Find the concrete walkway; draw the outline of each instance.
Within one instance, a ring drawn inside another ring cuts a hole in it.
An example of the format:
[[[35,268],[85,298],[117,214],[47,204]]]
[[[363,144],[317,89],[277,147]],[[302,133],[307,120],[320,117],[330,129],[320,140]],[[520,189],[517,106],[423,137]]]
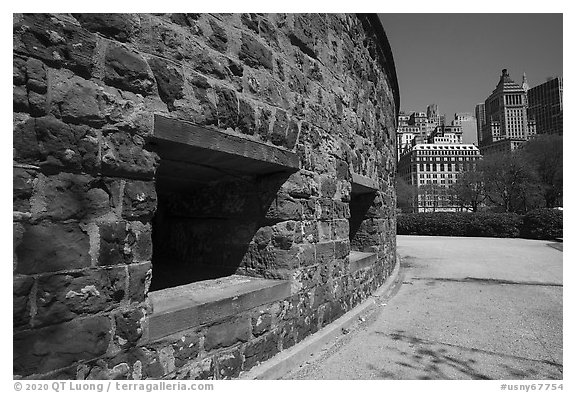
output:
[[[398,293],[385,304],[381,304],[367,319],[314,360],[285,376],[285,379],[563,379],[562,339],[562,251],[547,241],[512,239],[398,236],[398,252],[402,258],[403,284]]]

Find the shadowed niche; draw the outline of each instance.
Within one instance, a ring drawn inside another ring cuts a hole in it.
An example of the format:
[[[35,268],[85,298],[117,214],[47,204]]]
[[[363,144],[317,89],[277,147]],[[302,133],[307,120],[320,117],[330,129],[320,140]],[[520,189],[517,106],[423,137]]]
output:
[[[264,176],[219,176],[217,181],[207,182],[174,182],[169,177],[163,178],[162,162],[158,171],[157,182],[158,208],[152,222],[153,262],[153,275],[150,290],[159,290],[205,280],[220,278],[234,274],[245,274],[252,255],[249,251],[255,235],[261,227],[270,224],[265,216],[276,197],[279,189],[290,174],[279,174]],[[252,270],[250,275],[258,275],[258,271]]]
[[[362,229],[362,225],[370,208],[373,204],[376,197],[376,192],[368,192],[370,193],[356,194],[352,194],[350,202],[349,237],[352,249],[361,251],[364,243],[364,239],[363,232],[367,229]]]

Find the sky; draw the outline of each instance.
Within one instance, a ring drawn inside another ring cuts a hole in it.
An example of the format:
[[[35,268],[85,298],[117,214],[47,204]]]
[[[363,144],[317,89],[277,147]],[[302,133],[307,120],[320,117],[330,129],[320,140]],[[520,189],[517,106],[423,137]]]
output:
[[[502,69],[506,68],[514,81],[521,85],[523,73],[526,73],[530,88],[542,83],[550,76],[562,76],[563,14],[458,14],[440,13],[436,14],[379,14],[391,46],[399,82],[401,107],[402,111],[425,111],[428,104],[437,103],[439,113],[447,115],[446,119],[451,120],[456,112],[474,112],[476,104],[485,100],[498,84]]]

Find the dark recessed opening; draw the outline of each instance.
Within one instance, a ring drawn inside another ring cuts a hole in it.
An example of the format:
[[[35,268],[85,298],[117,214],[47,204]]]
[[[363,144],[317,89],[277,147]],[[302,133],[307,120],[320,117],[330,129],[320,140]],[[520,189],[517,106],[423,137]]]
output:
[[[350,202],[349,237],[351,248],[354,251],[362,251],[367,245],[367,235],[371,230],[369,223],[364,221],[369,219],[368,214],[376,196],[376,192],[370,192],[366,193],[352,193]]]
[[[238,273],[251,240],[259,228],[261,219],[261,209],[256,180],[250,177],[231,179],[222,179],[212,182],[188,182],[185,187],[175,187],[171,179],[162,177],[167,171],[159,167],[157,181],[158,209],[152,221],[153,260],[153,275],[150,290],[158,290],[210,279],[223,277]]]
[[[201,127],[191,123],[155,115],[154,132],[148,142],[147,148],[157,153],[161,158],[155,179],[158,202],[157,211],[152,221],[153,271],[150,290],[154,291],[185,286],[190,290],[190,284],[207,281],[239,274],[245,274],[260,277],[265,276],[267,265],[251,252],[255,246],[253,238],[262,225],[271,225],[266,220],[266,213],[275,199],[279,189],[292,172],[299,169],[299,158],[295,153],[235,135]]]

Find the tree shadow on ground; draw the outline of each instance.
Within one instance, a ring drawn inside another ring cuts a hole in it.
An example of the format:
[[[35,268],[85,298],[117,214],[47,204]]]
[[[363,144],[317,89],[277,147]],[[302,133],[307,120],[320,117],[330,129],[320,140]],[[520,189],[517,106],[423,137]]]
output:
[[[387,346],[382,350],[389,351],[393,365],[392,370],[368,363],[369,368],[377,373],[381,379],[409,379],[432,380],[465,379],[483,380],[492,379],[499,379],[505,376],[510,376],[504,379],[562,379],[562,365],[547,361],[538,361],[552,369],[547,371],[541,367],[530,367],[520,370],[506,363],[506,359],[499,361],[490,368],[495,372],[488,374],[480,370],[479,360],[487,356],[509,357],[511,361],[522,359],[517,357],[503,355],[471,348],[466,348],[428,341],[406,334],[400,329],[391,334],[376,331],[375,333],[389,338],[395,342],[395,346]],[[409,378],[399,377],[407,374],[414,376]]]

